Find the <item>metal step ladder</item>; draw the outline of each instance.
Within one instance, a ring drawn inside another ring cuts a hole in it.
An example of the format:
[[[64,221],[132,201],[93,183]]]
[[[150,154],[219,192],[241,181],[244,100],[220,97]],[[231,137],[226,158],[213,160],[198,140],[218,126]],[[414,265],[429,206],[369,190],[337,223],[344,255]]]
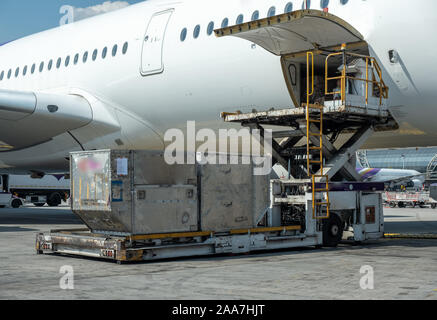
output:
[[[324,174],[323,140],[323,114],[324,106],[316,104],[310,104],[310,98],[314,93],[314,56],[313,52],[307,52],[307,92],[306,115],[306,129],[307,157],[307,169],[308,175],[311,179],[312,183],[312,203],[313,219],[328,219],[330,215],[329,186],[329,177]],[[312,143],[311,137],[315,137],[319,138],[319,145],[317,146]],[[319,159],[315,160],[312,155],[312,151],[319,151]],[[323,181],[325,182],[325,188],[317,188],[316,184]],[[314,173],[313,167],[318,167],[320,174]],[[323,200],[323,194],[326,194],[326,201]],[[310,70],[310,58],[311,60],[311,73]]]

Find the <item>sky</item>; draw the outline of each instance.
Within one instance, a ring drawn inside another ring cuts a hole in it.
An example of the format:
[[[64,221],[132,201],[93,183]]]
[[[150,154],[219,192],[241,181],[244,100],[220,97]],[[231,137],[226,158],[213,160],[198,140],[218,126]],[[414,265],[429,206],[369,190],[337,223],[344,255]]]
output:
[[[121,8],[136,3],[144,1],[142,0],[114,0],[110,1],[106,0],[0,0],[0,44],[14,40],[28,35],[59,26],[61,18],[66,15],[59,12],[62,6],[67,5],[74,8],[75,21],[89,16]]]

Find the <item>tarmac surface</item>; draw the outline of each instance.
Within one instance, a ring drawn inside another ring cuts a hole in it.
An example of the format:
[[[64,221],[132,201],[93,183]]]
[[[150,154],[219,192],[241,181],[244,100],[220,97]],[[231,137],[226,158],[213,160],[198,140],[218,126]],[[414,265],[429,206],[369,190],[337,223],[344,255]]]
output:
[[[437,240],[407,240],[385,239],[358,246],[343,244],[334,249],[325,249],[306,248],[245,255],[190,258],[122,265],[99,260],[51,255],[36,255],[34,246],[36,233],[61,228],[83,228],[80,220],[74,216],[68,208],[38,208],[29,206],[18,209],[0,209],[0,299],[219,299],[280,299],[426,299],[437,300]],[[386,233],[437,233],[437,210],[427,209],[389,209],[385,210],[386,224]],[[61,289],[60,281],[64,274],[59,271],[65,266],[73,268],[74,289]],[[361,285],[370,283],[367,279],[371,274],[373,270],[373,288],[363,289]]]

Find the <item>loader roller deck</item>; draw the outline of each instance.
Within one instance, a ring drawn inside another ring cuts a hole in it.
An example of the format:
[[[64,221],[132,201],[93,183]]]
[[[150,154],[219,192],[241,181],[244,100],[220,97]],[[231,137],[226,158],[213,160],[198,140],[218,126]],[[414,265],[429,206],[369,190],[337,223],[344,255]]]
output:
[[[374,131],[393,131],[399,127],[387,108],[373,107],[361,107],[342,105],[336,106],[323,106],[324,129],[337,128],[340,123],[341,127],[353,130],[366,124],[370,124],[374,126]],[[306,121],[306,108],[287,108],[289,109],[272,110],[260,112],[242,113],[222,113],[222,117],[225,122],[237,123],[241,123],[242,125],[255,123],[261,125],[284,126],[292,126],[297,125],[299,121]]]
[[[48,233],[38,233],[36,239],[36,250],[38,254],[59,254],[106,259],[117,263],[128,262],[133,262],[181,257],[202,256],[216,254],[246,253],[252,251],[271,250],[295,247],[317,245],[317,236],[305,236],[301,231],[301,226],[288,226],[284,227],[257,228],[242,230],[233,230],[227,233],[199,232],[139,235],[127,236],[116,236],[92,233],[89,229],[55,230]]]

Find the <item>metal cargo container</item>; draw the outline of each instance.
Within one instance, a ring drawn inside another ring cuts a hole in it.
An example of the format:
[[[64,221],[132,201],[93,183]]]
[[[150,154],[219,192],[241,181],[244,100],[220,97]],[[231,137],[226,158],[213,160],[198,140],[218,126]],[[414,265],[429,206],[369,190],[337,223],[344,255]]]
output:
[[[229,231],[236,228],[242,229],[256,227],[259,221],[264,215],[268,209],[270,201],[269,192],[270,179],[269,175],[253,175],[254,163],[246,165],[240,164],[209,165],[209,164],[198,166],[200,179],[201,227],[204,230],[219,232],[224,231]],[[243,157],[240,156],[240,162]],[[230,163],[229,157],[227,162]]]
[[[254,163],[246,164],[218,165],[214,164],[170,165],[166,164],[163,152],[101,150],[71,153],[71,171],[72,209],[93,232],[114,235],[134,235],[201,231],[224,232],[240,228],[254,228],[269,208],[269,176],[257,176],[253,175]]]

